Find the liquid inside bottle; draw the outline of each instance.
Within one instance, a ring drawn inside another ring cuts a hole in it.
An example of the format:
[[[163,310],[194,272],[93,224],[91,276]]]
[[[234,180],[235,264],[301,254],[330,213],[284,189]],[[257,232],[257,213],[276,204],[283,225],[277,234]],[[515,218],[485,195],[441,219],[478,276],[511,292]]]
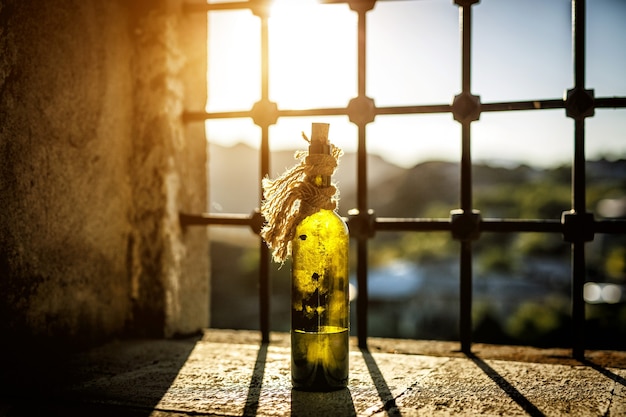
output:
[[[348,266],[349,236],[347,226],[335,211],[329,210],[321,210],[305,219],[296,227],[296,234],[292,244],[292,330],[291,335],[292,357],[292,383],[294,388],[315,391],[327,391],[347,387],[349,363],[349,285]]]

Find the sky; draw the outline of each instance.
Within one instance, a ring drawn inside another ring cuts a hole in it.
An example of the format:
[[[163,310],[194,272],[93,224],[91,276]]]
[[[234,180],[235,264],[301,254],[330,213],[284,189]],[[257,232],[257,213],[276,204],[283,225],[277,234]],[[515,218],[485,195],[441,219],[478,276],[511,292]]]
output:
[[[570,0],[481,0],[473,9],[472,93],[480,96],[482,103],[562,98],[566,90],[573,87],[571,9]],[[380,1],[367,15],[367,74],[366,93],[378,107],[429,104],[449,104],[461,90],[461,51],[458,7],[450,0],[405,0],[401,1]],[[357,15],[344,4],[319,4],[311,0],[277,0],[269,22],[270,51],[269,94],[281,110],[344,106],[357,94]],[[573,149],[574,121],[565,116],[565,109],[552,110],[482,113],[479,121],[472,123],[472,159],[510,164],[525,163],[537,166],[552,166],[571,162]],[[260,98],[260,20],[247,10],[210,12],[208,17],[209,31],[208,112],[247,110]],[[448,114],[428,115],[378,116],[367,128],[367,150],[403,167],[410,167],[427,160],[459,161],[461,153],[460,125]],[[587,0],[586,88],[594,89],[596,97],[626,97],[626,0]],[[270,150],[305,148],[300,132],[308,133],[312,122],[330,122],[330,140],[348,152],[356,151],[358,131],[344,116],[306,118],[282,118],[270,128]],[[586,149],[588,158],[626,158],[626,109],[596,109],[595,116],[586,120]],[[241,142],[257,148],[260,143],[260,129],[248,118],[207,122],[207,137],[210,142],[228,146]]]

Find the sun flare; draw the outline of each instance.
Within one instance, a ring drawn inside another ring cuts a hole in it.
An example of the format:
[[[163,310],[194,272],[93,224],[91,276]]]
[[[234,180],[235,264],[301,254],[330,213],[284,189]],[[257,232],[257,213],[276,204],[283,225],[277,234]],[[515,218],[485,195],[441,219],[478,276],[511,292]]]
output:
[[[279,108],[294,109],[317,107],[343,107],[356,93],[356,16],[346,5],[321,5],[314,1],[295,1],[282,0],[276,2],[272,8],[268,24],[269,29],[270,99],[278,103]]]

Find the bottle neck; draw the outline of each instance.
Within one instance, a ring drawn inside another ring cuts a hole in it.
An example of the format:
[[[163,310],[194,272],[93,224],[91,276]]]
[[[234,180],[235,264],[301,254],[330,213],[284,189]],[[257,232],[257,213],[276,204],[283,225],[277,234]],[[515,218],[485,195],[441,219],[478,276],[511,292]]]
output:
[[[331,155],[331,144],[326,141],[318,141],[312,140],[309,149],[309,155],[316,154]],[[331,176],[325,175],[317,175],[309,177],[309,181],[318,187],[323,188],[331,186]]]
[[[316,186],[322,188],[331,186],[331,176],[321,175],[317,175],[309,178],[307,179],[314,184]]]

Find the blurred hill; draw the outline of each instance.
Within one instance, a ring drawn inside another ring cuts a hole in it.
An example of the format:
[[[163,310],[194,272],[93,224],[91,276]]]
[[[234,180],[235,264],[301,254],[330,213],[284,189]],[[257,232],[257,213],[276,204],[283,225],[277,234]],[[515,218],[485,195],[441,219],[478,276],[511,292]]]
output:
[[[260,188],[260,169],[259,150],[240,143],[230,147],[226,147],[214,144],[209,144],[209,170],[211,211],[218,213],[250,213],[252,209],[259,206]],[[357,170],[357,162],[356,155],[352,153],[346,153],[340,158],[339,165],[333,177],[341,192],[340,209],[343,215],[356,205],[355,194]],[[376,155],[369,155],[367,160],[370,186],[377,186],[396,179],[404,173],[404,169],[388,162]],[[275,178],[298,162],[294,156],[295,151],[273,151],[270,156],[270,169],[271,177]]]
[[[559,234],[517,233],[485,233],[473,244],[475,341],[543,346],[564,346],[569,343],[570,315],[571,248]],[[458,282],[458,244],[446,233],[414,233],[386,232],[377,234],[369,243],[369,331],[372,336],[457,340],[459,287]],[[487,218],[558,219],[571,205],[571,168],[566,165],[543,169],[522,165],[503,165],[502,160],[476,163],[472,168],[473,204]],[[368,158],[368,206],[376,211],[377,217],[449,217],[451,210],[459,207],[460,167],[456,162],[432,161],[420,163],[409,169],[401,168],[371,154]],[[212,289],[211,326],[221,328],[258,328],[258,292],[259,238],[245,227],[212,227],[210,252]],[[587,246],[586,280],[619,287],[623,294],[618,302],[587,304],[589,340],[598,348],[626,349],[626,236],[598,234]],[[240,144],[232,147],[210,146],[209,164],[212,212],[249,214],[259,204],[259,150]],[[626,160],[601,160],[586,163],[587,208],[597,218],[626,218]],[[270,267],[272,290],[272,329],[289,331],[290,267]],[[335,178],[341,191],[340,215],[356,206],[356,155],[348,153],[342,157]],[[274,178],[296,163],[292,151],[272,152],[270,172]]]
[[[381,217],[448,217],[451,210],[459,206],[460,168],[457,162],[429,161],[421,163],[409,169],[399,167],[376,155],[368,155],[367,161],[369,206]],[[506,167],[485,162],[474,165],[472,175],[475,205],[483,211],[483,216],[502,217],[537,217],[560,218],[561,212],[569,208],[570,166],[563,166],[546,169],[539,169],[524,165]],[[259,162],[259,151],[241,143],[228,148],[211,143],[209,147],[210,211],[217,213],[249,213],[259,205],[260,191]],[[626,187],[626,160],[611,161],[603,159],[586,163],[588,186],[603,189],[602,196],[615,194],[616,199]],[[355,153],[346,153],[342,157],[334,177],[340,191],[339,213],[345,216],[349,209],[356,207],[357,159]],[[273,179],[298,162],[294,157],[294,151],[276,151],[270,155],[270,171]],[[525,199],[535,200],[543,210],[523,212]],[[595,211],[594,193],[590,199],[589,211]],[[558,186],[564,196],[554,194],[554,185]],[[542,190],[551,195],[531,197]]]

